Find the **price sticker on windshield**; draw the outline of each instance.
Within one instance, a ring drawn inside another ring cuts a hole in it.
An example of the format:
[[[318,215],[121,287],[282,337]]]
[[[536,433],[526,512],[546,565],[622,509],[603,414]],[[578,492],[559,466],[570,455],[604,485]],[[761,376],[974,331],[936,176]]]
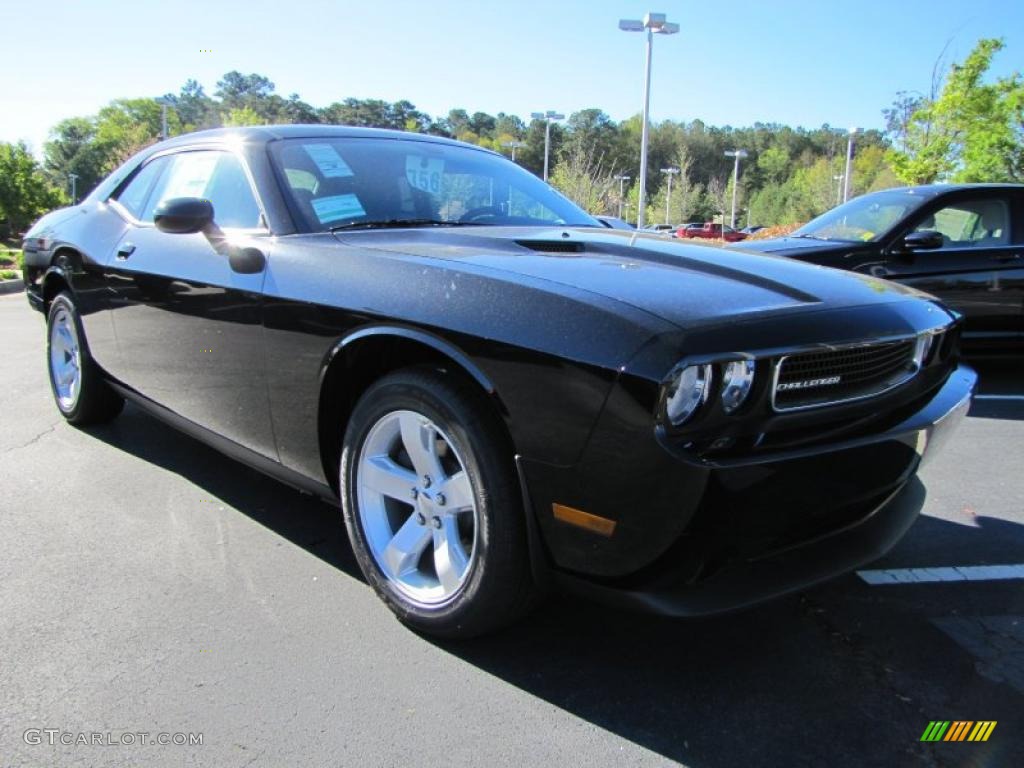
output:
[[[440,194],[442,176],[444,169],[444,160],[437,158],[431,158],[415,155],[409,155],[406,159],[406,174],[408,182],[412,187],[435,195]]]

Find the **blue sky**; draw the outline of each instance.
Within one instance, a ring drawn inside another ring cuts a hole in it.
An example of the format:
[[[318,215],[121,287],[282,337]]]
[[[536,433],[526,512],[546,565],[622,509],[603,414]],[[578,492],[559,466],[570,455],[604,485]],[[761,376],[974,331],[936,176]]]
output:
[[[0,28],[6,30],[0,56],[0,140],[26,139],[38,149],[51,126],[65,116],[92,114],[112,98],[176,92],[188,77],[196,78],[212,93],[218,78],[229,69],[266,74],[284,97],[295,91],[317,107],[348,96],[409,100],[433,116],[453,107],[525,115],[534,110],[601,107],[618,121],[640,110],[643,69],[643,36],[617,30],[617,19],[661,10],[682,27],[680,35],[655,38],[652,118],[699,119],[714,125],[747,125],[758,121],[807,126],[882,127],[881,111],[900,89],[927,91],[933,63],[949,39],[951,60],[964,57],[980,36],[1003,36],[1008,44],[994,66],[999,75],[1024,68],[1024,2],[1012,0],[862,0],[856,3],[734,0],[726,4],[589,0],[522,0],[518,2],[295,0],[279,3],[226,0],[90,0],[19,0],[0,8]]]

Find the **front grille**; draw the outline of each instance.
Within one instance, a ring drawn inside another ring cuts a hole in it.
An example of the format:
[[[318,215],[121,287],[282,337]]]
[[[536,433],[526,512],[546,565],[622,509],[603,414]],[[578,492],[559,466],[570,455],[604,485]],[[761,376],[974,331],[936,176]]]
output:
[[[906,381],[916,372],[915,352],[916,340],[909,340],[851,347],[841,349],[803,353],[782,357],[777,364],[777,373],[773,394],[773,404],[776,411],[787,411],[840,403],[878,395]]]

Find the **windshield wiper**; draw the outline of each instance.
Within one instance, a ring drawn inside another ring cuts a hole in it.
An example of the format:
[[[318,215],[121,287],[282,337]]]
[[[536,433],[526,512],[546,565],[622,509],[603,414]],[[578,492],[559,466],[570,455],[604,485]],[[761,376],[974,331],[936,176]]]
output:
[[[355,229],[396,228],[411,227],[446,227],[479,226],[479,222],[465,222],[423,218],[408,218],[402,219],[397,218],[384,220],[353,222],[329,228],[330,232]]]
[[[830,239],[809,234],[791,234],[790,237],[797,238],[817,240],[823,241],[827,241]]]

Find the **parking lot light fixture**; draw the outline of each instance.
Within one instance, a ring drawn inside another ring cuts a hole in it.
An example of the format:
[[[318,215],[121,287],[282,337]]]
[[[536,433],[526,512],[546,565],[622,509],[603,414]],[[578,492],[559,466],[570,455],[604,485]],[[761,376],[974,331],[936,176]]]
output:
[[[665,223],[666,225],[670,224],[670,208],[672,185],[672,180],[674,176],[680,173],[680,169],[673,167],[659,169],[660,172],[667,175],[668,179],[668,184],[666,200],[665,219]]]
[[[667,22],[665,13],[647,13],[643,20],[619,20],[619,29],[628,32],[647,32],[643,110],[642,114],[641,157],[639,177],[639,198],[637,228],[643,228],[645,221],[647,163],[648,149],[651,66],[654,34],[675,34],[679,32],[679,24]]]
[[[742,149],[735,149],[737,150],[725,151],[725,156],[734,158],[733,190],[732,193],[732,208],[730,222],[730,227],[735,229],[738,180],[738,173],[740,160],[748,156],[747,151]]]
[[[612,177],[619,182],[619,192],[620,190],[618,206],[618,218],[622,219],[623,213],[624,191],[624,182],[631,180],[631,176],[620,174]]]
[[[550,128],[553,121],[559,121],[564,119],[565,115],[548,109],[546,112],[534,112],[530,114],[533,119],[545,121],[545,143],[544,162],[543,179],[547,182],[549,175],[550,132]]]
[[[851,184],[852,170],[852,162],[854,147],[854,140],[856,135],[860,129],[856,127],[851,127],[849,130],[844,184],[843,199],[844,204],[849,200]]]

